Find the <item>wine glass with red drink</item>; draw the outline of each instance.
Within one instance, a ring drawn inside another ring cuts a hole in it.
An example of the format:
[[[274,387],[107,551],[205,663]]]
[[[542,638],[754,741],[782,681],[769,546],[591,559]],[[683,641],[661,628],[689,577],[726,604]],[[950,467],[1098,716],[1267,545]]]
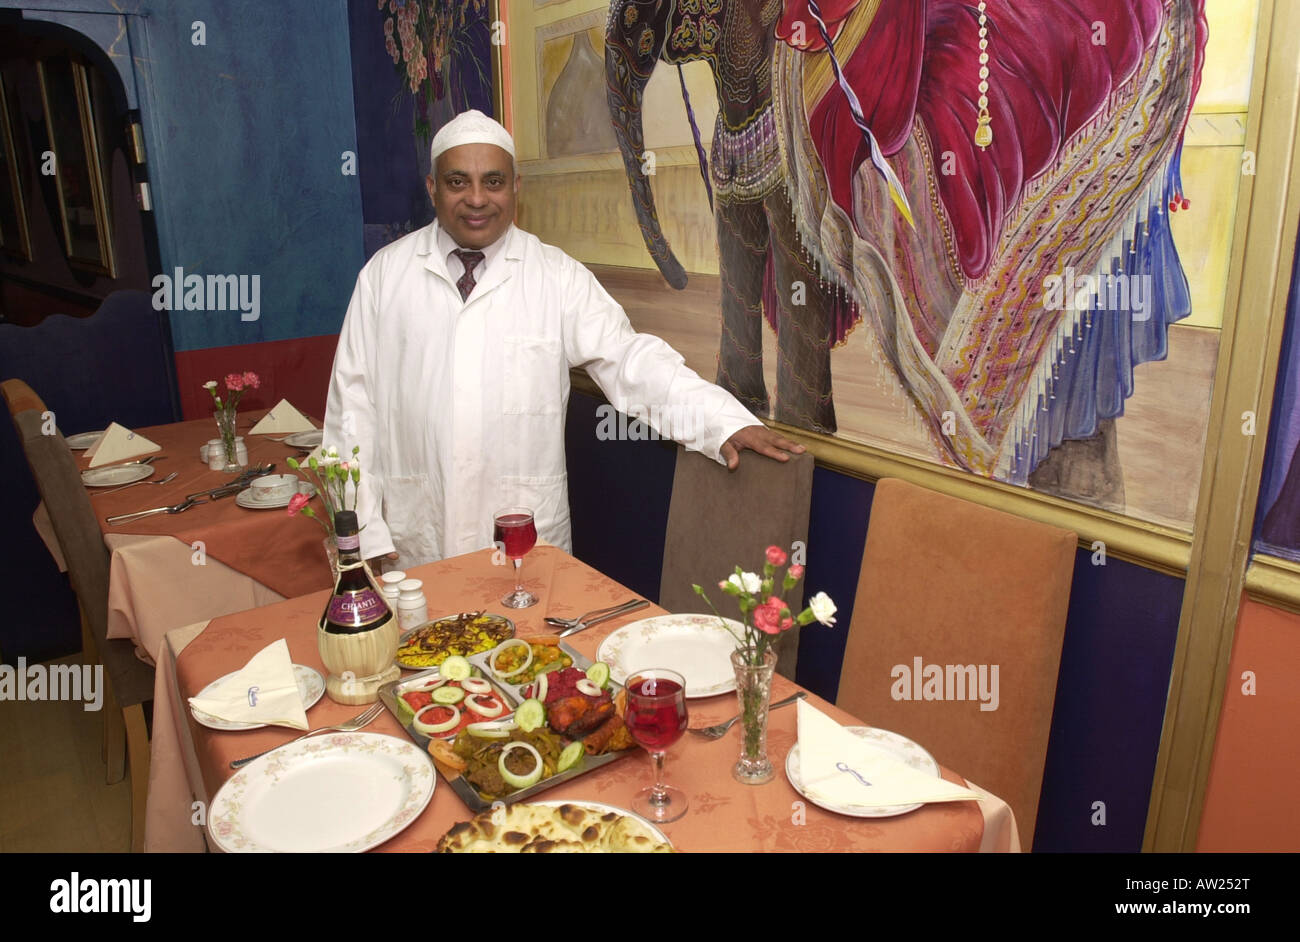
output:
[[[537,538],[533,510],[522,507],[508,507],[494,513],[494,542],[514,563],[516,574],[516,589],[502,599],[502,604],[510,608],[526,608],[537,603],[539,599],[523,588],[521,571],[522,559],[535,545]]]
[[[633,800],[633,810],[657,824],[676,820],[686,813],[688,805],[687,797],[680,789],[663,784],[663,764],[667,748],[679,739],[687,727],[687,713],[685,699],[685,679],[679,674],[668,669],[654,668],[635,672],[626,683],[627,703],[624,721],[632,737],[649,752],[654,766],[655,784],[640,791]]]

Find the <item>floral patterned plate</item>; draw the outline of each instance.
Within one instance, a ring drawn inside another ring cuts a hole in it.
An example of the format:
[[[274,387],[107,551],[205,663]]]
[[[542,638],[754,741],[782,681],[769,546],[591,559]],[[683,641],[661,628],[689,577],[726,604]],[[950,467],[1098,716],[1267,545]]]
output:
[[[612,677],[618,684],[626,684],[627,678],[638,670],[654,667],[669,668],[683,675],[687,682],[687,699],[708,697],[736,690],[735,676],[729,657],[737,645],[737,638],[731,632],[743,632],[743,626],[734,620],[726,619],[731,631],[722,626],[720,617],[704,614],[676,614],[648,618],[623,626],[602,640],[596,659],[610,664]]]
[[[327,734],[292,743],[255,760],[226,781],[211,804],[207,828],[215,843],[226,852],[360,852],[376,847],[407,827],[429,804],[436,782],[435,770],[427,754],[408,740],[376,733],[355,732]]]
[[[844,729],[887,752],[893,757],[913,769],[936,777],[940,776],[939,766],[932,756],[921,746],[904,736],[885,730],[868,727],[852,726]],[[923,803],[885,806],[838,805],[822,801],[804,791],[800,774],[799,744],[796,742],[787,755],[785,766],[786,775],[792,786],[804,797],[821,807],[837,813],[858,817],[889,817],[905,814],[922,807]]]
[[[304,710],[310,709],[321,699],[325,690],[325,680],[319,672],[307,665],[293,664],[292,667]],[[225,720],[197,709],[191,706],[191,712],[195,720],[202,725],[216,730],[231,731],[264,728],[266,724]],[[208,695],[212,688],[224,681],[229,675],[225,675],[205,687],[197,696],[201,698]]]

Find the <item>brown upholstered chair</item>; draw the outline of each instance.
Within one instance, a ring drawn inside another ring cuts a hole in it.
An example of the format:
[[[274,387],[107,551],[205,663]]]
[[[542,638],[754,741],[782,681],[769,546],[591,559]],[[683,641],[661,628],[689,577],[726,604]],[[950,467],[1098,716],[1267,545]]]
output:
[[[43,403],[22,381],[7,380],[0,387],[11,410],[20,405],[34,406],[11,414],[19,437],[66,562],[69,576],[80,605],[84,641],[88,647],[83,656],[88,662],[103,664],[105,679],[105,756],[110,784],[122,779],[124,758],[129,763],[132,797],[132,849],[142,851],[149,770],[149,746],[148,727],[144,709],[153,699],[154,670],[136,657],[133,643],[106,637],[110,557],[72,454],[61,435],[44,434]]]
[[[777,545],[789,552],[796,540],[806,544],[814,462],[812,454],[795,455],[783,463],[752,453],[745,454],[734,472],[698,453],[679,447],[669,512],[661,579],[659,605],[672,613],[709,612],[707,604],[693,591],[692,584],[713,588],[739,565],[747,571],[761,572],[766,546]],[[799,630],[797,626],[781,637],[777,670],[791,679],[795,677]],[[708,594],[723,616],[737,617],[734,600],[714,590]],[[796,613],[802,606],[802,597],[784,599]],[[802,593],[803,582],[794,591]]]
[[[927,490],[900,480],[882,479],[876,487],[836,703],[870,725],[909,736],[930,751],[938,762],[1006,800],[1015,814],[1024,848],[1032,844],[1051,722],[1077,542],[1076,534]],[[933,664],[943,671],[939,687],[914,684],[915,675],[934,681]],[[986,666],[984,691],[978,687],[978,667]],[[949,668],[974,665],[977,676]],[[946,699],[923,699],[925,693],[942,693]]]

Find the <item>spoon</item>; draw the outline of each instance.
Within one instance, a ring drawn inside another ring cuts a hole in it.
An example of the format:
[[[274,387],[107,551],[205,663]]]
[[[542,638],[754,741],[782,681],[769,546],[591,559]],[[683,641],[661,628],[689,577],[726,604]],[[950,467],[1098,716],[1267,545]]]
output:
[[[173,472],[162,479],[154,480],[145,480],[137,481],[106,490],[95,492],[96,496],[104,494],[111,493],[127,488],[141,484],[148,484],[152,485],[165,484],[176,478],[179,472]]]

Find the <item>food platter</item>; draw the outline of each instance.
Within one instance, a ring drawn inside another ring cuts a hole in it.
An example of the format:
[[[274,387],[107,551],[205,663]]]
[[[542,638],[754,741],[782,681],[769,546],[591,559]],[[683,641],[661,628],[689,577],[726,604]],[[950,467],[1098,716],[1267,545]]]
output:
[[[424,732],[416,724],[409,695],[444,680],[438,667],[381,686],[378,696],[415,743],[428,752],[453,791],[475,812],[487,811],[496,804],[507,806],[528,800],[556,786],[604,766],[636,751],[620,718],[614,715],[614,700],[622,688],[608,681],[598,695],[584,698],[592,704],[589,717],[583,717],[580,710],[575,719],[566,710],[569,698],[558,698],[549,705],[554,717],[547,717],[539,729],[526,728],[526,734],[514,728],[516,722],[523,724],[523,713],[516,717],[517,708],[528,700],[518,687],[499,682],[487,666],[486,653],[464,660],[470,682],[485,682],[508,703],[509,712],[496,719],[477,724],[480,733],[474,734],[460,723],[454,739]],[[512,773],[519,783],[511,784],[503,753],[516,750],[532,752],[536,759],[535,772],[541,772],[544,763],[548,774],[530,782],[519,773]],[[569,671],[583,676],[593,662],[573,649],[561,643],[563,654],[573,662]],[[436,710],[422,712],[423,727],[440,726],[450,718]],[[499,757],[501,765],[495,786],[484,784],[490,776],[491,757]],[[568,681],[557,672],[555,693],[563,692]],[[552,729],[552,719],[561,724]]]
[[[490,649],[515,635],[515,625],[510,619],[502,615],[479,612],[443,616],[421,625],[402,635],[395,660],[398,665],[409,670],[423,670],[435,667],[450,655],[470,656]]]
[[[548,801],[516,804],[508,808],[494,808],[481,813],[472,820],[455,824],[440,840],[435,852],[446,853],[512,852],[523,853],[618,852],[672,852],[673,848],[667,836],[651,822],[628,810],[599,802],[585,801]]]

